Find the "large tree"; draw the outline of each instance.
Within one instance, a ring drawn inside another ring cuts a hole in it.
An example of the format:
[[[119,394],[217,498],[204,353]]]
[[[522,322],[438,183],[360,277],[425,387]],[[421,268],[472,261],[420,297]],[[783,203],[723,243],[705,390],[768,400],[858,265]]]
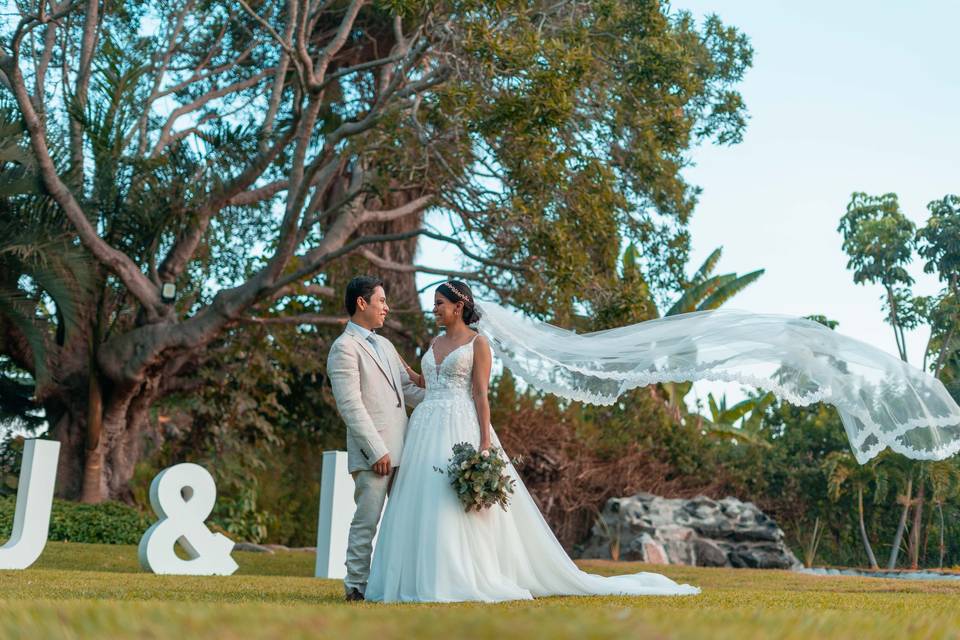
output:
[[[735,85],[751,62],[747,38],[712,16],[700,24],[658,1],[534,2],[383,0],[80,2],[16,2],[21,16],[0,31],[0,86],[21,125],[44,193],[11,197],[5,208],[16,228],[65,239],[92,261],[92,284],[70,290],[73,315],[68,327],[61,312],[34,315],[44,349],[32,349],[19,324],[1,319],[0,353],[36,379],[39,364],[51,375],[33,394],[62,446],[60,492],[90,501],[125,495],[145,437],[162,437],[149,411],[158,399],[191,385],[219,340],[251,323],[338,323],[343,277],[353,268],[372,268],[390,274],[395,297],[416,308],[413,275],[418,271],[448,275],[452,272],[412,262],[419,236],[454,244],[466,260],[460,274],[534,313],[560,315],[616,280],[616,263],[625,237],[641,247],[648,282],[665,290],[680,283],[687,247],[685,228],[698,193],[680,176],[691,146],[701,141],[737,142],[746,121]],[[13,274],[21,295],[39,308],[59,302],[40,280]],[[439,234],[423,223],[426,211],[450,217],[453,234]],[[161,293],[171,283],[179,291],[172,302]]]

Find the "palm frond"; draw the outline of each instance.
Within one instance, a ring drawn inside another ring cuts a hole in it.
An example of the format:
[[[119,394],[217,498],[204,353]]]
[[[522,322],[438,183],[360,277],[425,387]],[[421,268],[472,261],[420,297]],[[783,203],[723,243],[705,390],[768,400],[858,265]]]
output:
[[[8,319],[23,335],[31,349],[34,362],[34,370],[33,375],[37,383],[37,387],[41,387],[50,380],[47,364],[46,342],[42,328],[33,316],[34,303],[18,292],[0,288],[0,314]]]
[[[667,316],[696,311],[699,303],[705,298],[709,297],[717,290],[736,279],[736,274],[724,274],[726,275],[713,276],[693,286],[685,291],[681,296],[670,308],[665,315]]]
[[[28,315],[35,318],[35,309],[39,299],[39,292],[45,292],[52,299],[63,322],[64,331],[69,332],[77,326],[81,301],[94,287],[94,273],[93,260],[83,248],[73,244],[66,235],[45,238],[43,229],[17,233],[9,226],[2,226],[0,230],[0,237],[8,239],[0,242],[0,268],[15,277],[7,282],[5,296],[22,307],[28,299],[32,309]],[[29,277],[28,284],[20,284],[23,276]],[[30,284],[38,290],[32,292]],[[27,291],[20,289],[25,286]]]
[[[35,386],[30,376],[20,372],[14,367],[0,359],[0,425],[8,425],[12,424],[33,433],[47,424],[44,417],[36,415],[37,406],[33,399],[35,391]]]
[[[745,420],[742,428],[752,433],[758,433],[762,425],[763,418],[768,407],[774,403],[777,398],[771,391],[759,398],[754,398],[754,404],[751,411],[750,417]]]
[[[720,284],[697,308],[698,311],[712,310],[718,308],[735,295],[754,282],[766,271],[763,268],[739,277],[734,276]]]
[[[752,398],[748,398],[726,409],[720,415],[720,421],[731,425],[744,416],[754,410],[757,402]]]
[[[691,279],[690,284],[695,285],[702,283],[708,279],[718,263],[722,254],[722,247],[718,247],[708,256]]]
[[[719,407],[712,393],[708,393],[708,403],[711,414],[712,420],[715,422],[720,422],[721,409]]]

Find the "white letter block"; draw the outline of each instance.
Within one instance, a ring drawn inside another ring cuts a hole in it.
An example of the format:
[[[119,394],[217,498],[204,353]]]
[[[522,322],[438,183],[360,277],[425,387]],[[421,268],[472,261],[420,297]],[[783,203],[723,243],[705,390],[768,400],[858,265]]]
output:
[[[24,448],[18,487],[15,515],[11,537],[0,549],[0,569],[25,569],[36,561],[44,549],[48,536],[60,443],[52,440],[26,439],[24,443]]]
[[[145,532],[139,544],[138,555],[142,567],[157,574],[190,575],[231,575],[239,566],[230,556],[234,543],[224,535],[210,532],[204,523],[214,507],[216,496],[215,482],[207,470],[197,464],[183,463],[168,468],[158,474],[150,485],[150,503],[160,519]],[[178,541],[191,559],[185,561],[176,555],[174,547]]]
[[[354,480],[347,470],[347,453],[343,451],[323,451],[316,557],[315,577],[321,578],[342,579],[346,574],[345,561],[349,529],[354,510],[353,494],[354,490]]]

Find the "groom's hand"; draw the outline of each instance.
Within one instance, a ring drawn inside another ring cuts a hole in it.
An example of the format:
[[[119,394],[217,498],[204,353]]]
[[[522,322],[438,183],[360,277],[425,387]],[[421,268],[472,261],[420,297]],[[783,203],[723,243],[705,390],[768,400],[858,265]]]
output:
[[[373,464],[372,469],[375,473],[385,476],[391,472],[391,462],[389,454],[387,454]]]

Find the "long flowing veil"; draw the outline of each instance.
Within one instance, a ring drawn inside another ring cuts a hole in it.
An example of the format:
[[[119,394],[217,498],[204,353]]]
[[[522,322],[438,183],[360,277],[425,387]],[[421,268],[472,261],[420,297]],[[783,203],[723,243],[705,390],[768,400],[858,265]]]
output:
[[[481,318],[476,329],[488,338],[496,354],[510,371],[533,387],[572,400],[608,406],[627,390],[655,383],[710,380],[737,382],[770,391],[780,398],[798,406],[822,401],[837,407],[856,459],[863,464],[887,447],[915,459],[945,459],[960,450],[960,408],[939,380],[879,349],[807,319],[782,315],[720,310],[684,314],[582,335],[534,320],[490,302],[477,303]]]

